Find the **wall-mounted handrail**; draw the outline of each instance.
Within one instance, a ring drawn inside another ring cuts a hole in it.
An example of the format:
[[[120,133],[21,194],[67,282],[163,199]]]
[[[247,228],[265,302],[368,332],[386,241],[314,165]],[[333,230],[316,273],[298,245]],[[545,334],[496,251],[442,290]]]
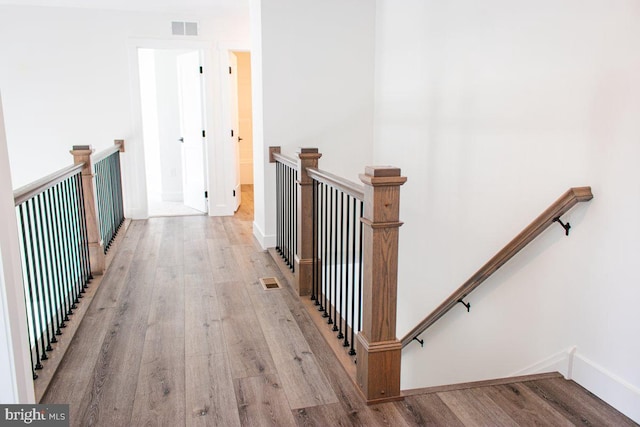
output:
[[[310,178],[333,187],[355,198],[360,201],[364,201],[364,186],[348,180],[328,172],[315,168],[307,168],[306,171]]]
[[[17,206],[25,201],[30,199],[74,175],[83,168],[84,164],[76,164],[61,169],[53,173],[24,186],[19,188],[14,191],[14,200],[15,206]]]
[[[465,282],[441,304],[401,339],[403,348],[405,347],[443,316],[460,301],[462,300],[515,255],[543,232],[547,228],[578,203],[591,200],[593,196],[590,187],[576,187],[570,189],[566,192],[522,231],[501,250]]]

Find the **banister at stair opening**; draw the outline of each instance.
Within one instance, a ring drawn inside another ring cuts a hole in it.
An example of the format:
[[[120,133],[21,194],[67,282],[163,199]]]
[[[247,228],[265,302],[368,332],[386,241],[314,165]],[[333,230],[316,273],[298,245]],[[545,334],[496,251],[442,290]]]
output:
[[[400,385],[401,344],[396,335],[398,234],[402,223],[398,220],[400,187],[406,180],[396,167],[366,167],[364,174],[360,175],[361,185],[318,168],[318,161],[322,156],[316,148],[299,148],[294,158],[281,154],[280,147],[270,147],[270,162],[275,163],[276,185],[276,235],[278,260],[283,258],[287,269],[296,274],[293,278],[294,286],[311,317],[321,333],[368,404],[402,399]]]
[[[124,141],[116,140],[114,146],[96,155],[89,145],[74,146],[71,152],[74,158],[74,165],[69,166],[14,191],[14,198],[21,250],[22,271],[33,380],[37,379],[45,366],[42,362],[48,361],[43,377],[34,383],[37,400],[42,396],[74,333],[88,304],[80,304],[83,298],[88,301],[89,282],[104,272],[105,252],[124,220],[119,154],[124,151]]]
[[[553,223],[558,222],[563,228],[567,237],[569,234],[570,224],[562,222],[561,217],[578,203],[591,200],[593,196],[590,187],[575,187],[569,189],[501,250],[466,281],[453,293],[415,327],[401,339],[403,349],[414,340],[423,345],[424,341],[418,338],[421,334],[443,316],[457,304],[462,303],[469,311],[470,306],[463,299],[518,253],[522,249],[535,239]]]

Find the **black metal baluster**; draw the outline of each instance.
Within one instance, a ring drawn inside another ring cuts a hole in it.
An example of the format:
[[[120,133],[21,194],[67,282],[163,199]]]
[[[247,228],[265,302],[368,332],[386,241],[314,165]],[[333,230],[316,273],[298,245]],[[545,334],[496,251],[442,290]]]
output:
[[[344,289],[343,284],[344,245],[343,236],[344,220],[344,193],[340,190],[340,221],[339,254],[340,266],[339,276],[340,274],[338,287],[339,287],[336,316],[339,324],[337,338],[340,339],[344,338],[343,329],[342,331],[344,315],[343,304],[344,299],[343,297]]]
[[[76,298],[74,302],[79,303],[79,299],[83,298],[82,291],[84,291],[81,276],[82,276],[79,261],[79,246],[77,208],[74,197],[76,193],[74,180],[70,177],[67,181],[69,186],[69,199],[70,215],[72,219],[71,235],[72,241],[74,275],[74,286]]]
[[[345,249],[345,255],[344,259],[345,265],[345,310],[343,318],[344,318],[345,324],[343,347],[349,347],[348,333],[349,305],[349,243],[350,233],[349,235],[350,227],[350,204],[351,196],[347,195],[346,200],[346,205],[345,222],[346,226],[345,235],[346,237],[344,241]]]
[[[37,283],[36,292],[41,323],[39,329],[42,340],[43,354],[40,360],[46,360],[48,357],[46,353],[52,351],[51,342],[51,334],[49,333],[48,322],[47,304],[46,299],[46,288],[45,269],[44,262],[46,262],[44,252],[43,254],[42,218],[41,193],[32,198],[33,206],[33,231],[36,244],[37,272]],[[46,336],[46,347],[45,344],[45,334]]]
[[[297,213],[297,192],[298,188],[297,179],[297,169],[292,169],[292,179],[293,199],[292,210],[291,212],[293,220],[292,233],[292,253],[291,257],[292,261],[292,271],[295,272],[295,256],[297,252],[297,224],[298,220]]]
[[[327,295],[327,307],[329,310],[329,317],[327,320],[327,324],[331,325],[333,324],[333,320],[331,308],[333,304],[333,294],[332,292],[333,288],[331,282],[331,278],[333,275],[334,259],[333,252],[333,188],[327,186],[327,190],[329,193],[329,263],[328,267],[329,271],[329,276],[327,279]]]
[[[61,208],[64,215],[64,229],[63,227],[64,237],[63,246],[65,250],[66,272],[66,276],[65,291],[68,296],[70,304],[68,314],[71,315],[76,308],[77,299],[75,295],[74,276],[73,253],[71,233],[72,221],[70,217],[70,208],[68,202],[68,194],[69,190],[67,181],[63,181],[62,184],[63,189],[61,202],[62,202]]]
[[[46,206],[49,213],[49,222],[48,226],[49,234],[48,238],[50,245],[52,272],[52,282],[54,293],[54,302],[56,309],[56,314],[57,324],[56,335],[61,335],[62,333],[61,328],[64,328],[63,307],[60,290],[59,254],[56,242],[58,240],[55,226],[57,211],[52,208],[52,200],[55,196],[57,186],[53,186],[47,191]]]
[[[82,246],[82,256],[84,260],[83,265],[85,270],[84,273],[84,288],[87,288],[89,283],[93,278],[91,271],[89,248],[89,243],[87,225],[86,215],[85,211],[86,209],[84,196],[82,175],[80,173],[77,175],[78,183],[78,189],[79,187],[78,195],[80,207],[81,221],[80,228],[81,226]]]
[[[279,171],[279,164],[277,161],[275,165],[276,170],[275,174],[276,184],[276,250],[279,254],[280,250],[280,230],[279,226],[280,220],[280,199],[279,194],[280,190]]]
[[[105,167],[104,161],[101,161],[96,164],[97,168],[96,178],[99,183],[97,186],[99,190],[99,201],[98,214],[101,225],[101,236],[104,246],[105,252],[107,248],[109,230],[108,225],[109,221],[108,216],[108,194],[106,186]]]
[[[287,166],[286,171],[285,187],[287,190],[287,196],[284,198],[287,204],[287,208],[285,212],[285,215],[287,219],[285,242],[286,249],[285,253],[285,257],[287,261],[287,265],[291,268],[291,258],[289,257],[291,248],[291,238],[290,234],[291,230],[291,184],[289,180],[291,179],[291,169]]]
[[[83,210],[81,204],[80,186],[81,182],[79,180],[80,175],[77,174],[70,178],[72,181],[74,209],[76,220],[76,227],[74,228],[77,239],[77,245],[78,259],[77,261],[79,269],[79,284],[80,296],[81,298],[86,291],[87,286],[86,283],[86,269],[84,253],[84,237],[82,233],[82,226]]]
[[[52,351],[51,343],[56,343],[55,332],[55,325],[53,316],[53,309],[51,301],[51,294],[50,289],[51,283],[49,271],[49,258],[47,250],[47,239],[45,233],[46,208],[43,209],[44,201],[44,194],[41,193],[34,197],[38,204],[37,215],[37,235],[39,258],[39,266],[41,270],[41,283],[42,303],[45,322],[44,326],[46,331],[47,339],[47,351]]]
[[[116,207],[115,194],[115,158],[118,154],[118,152],[114,152],[109,158],[110,181],[109,188],[110,192],[110,196],[111,228],[111,233],[109,247],[112,243],[116,233],[117,221],[117,216],[115,208]]]
[[[312,287],[310,299],[316,302],[317,298],[317,238],[317,184],[314,179],[312,182]]]
[[[352,305],[351,308],[351,346],[349,352],[352,356],[356,354],[354,347],[355,341],[354,334],[355,336],[355,298],[356,280],[355,276],[356,272],[356,225],[357,218],[356,205],[356,198],[353,198],[353,213],[352,248],[352,277],[351,300]]]
[[[321,262],[322,280],[322,297],[318,311],[323,311],[323,317],[326,317],[326,300],[327,294],[326,290],[327,270],[327,219],[326,212],[327,208],[326,193],[326,184],[321,183],[320,191],[321,199],[320,204],[321,208],[322,240]]]
[[[36,356],[35,364],[33,364],[33,377],[34,381],[38,377],[35,371],[43,368],[41,363],[40,352],[38,346],[36,312],[33,291],[33,283],[31,275],[31,265],[29,253],[33,254],[32,239],[30,231],[30,225],[28,208],[29,200],[18,206],[24,248],[25,262],[25,271],[31,311],[31,333],[29,339],[29,344],[31,348],[31,340],[33,339]],[[30,233],[26,233],[28,229]]]
[[[333,206],[333,215],[335,219],[335,242],[333,248],[333,300],[330,302],[333,302],[333,318],[336,319],[332,329],[334,332],[338,331],[338,260],[338,244],[341,242],[338,242],[338,189],[334,187],[333,192],[335,194],[336,202]]]
[[[69,315],[72,314],[71,307],[71,302],[68,293],[67,286],[68,278],[67,255],[67,248],[65,245],[65,214],[63,210],[62,197],[64,191],[64,187],[63,183],[57,183],[57,188],[54,206],[57,214],[57,236],[56,243],[59,255],[59,270],[60,278],[59,285],[61,297],[63,300],[64,317],[61,326],[63,328],[67,326],[65,322],[69,321]]]
[[[358,303],[359,308],[358,331],[359,332],[361,331],[362,315],[362,292],[363,270],[363,224],[360,220],[359,249],[360,254],[359,261],[359,298]],[[360,217],[363,218],[364,202],[360,201]]]
[[[35,306],[34,308],[37,313],[38,326],[35,329],[37,334],[40,334],[41,345],[40,348],[41,351],[40,360],[47,360],[48,358],[46,351],[45,338],[43,328],[43,323],[41,307],[40,288],[39,280],[40,272],[37,267],[38,257],[36,254],[38,250],[36,246],[37,236],[37,230],[35,210],[34,199],[32,199],[26,202],[26,208],[29,231],[32,263],[35,294]],[[38,335],[35,335],[36,345],[38,341]]]
[[[124,210],[122,188],[121,167],[120,152],[118,152],[116,156],[116,181],[117,201],[118,215],[119,221],[118,230],[124,222]]]
[[[114,234],[115,222],[113,207],[112,171],[111,156],[104,159],[105,165],[105,174],[106,204],[107,210],[106,217],[108,221],[108,240],[109,241],[105,242],[107,248],[110,246]]]
[[[284,213],[285,217],[285,228],[284,230],[285,234],[284,236],[285,240],[284,245],[285,247],[284,258],[288,266],[290,266],[288,257],[289,253],[289,247],[288,249],[289,242],[289,238],[288,234],[289,230],[289,223],[290,219],[289,210],[289,181],[288,177],[289,171],[288,167],[285,167],[285,196],[284,200],[285,202],[285,209]]]
[[[317,212],[316,216],[317,222],[317,240],[316,238],[317,246],[316,254],[317,258],[317,267],[316,272],[318,280],[317,281],[317,293],[315,303],[316,306],[321,306],[321,285],[322,257],[322,202],[321,198],[322,184],[315,180],[314,179],[314,184],[316,187],[316,202]]]
[[[291,261],[291,271],[295,270],[295,253],[296,247],[295,238],[296,214],[294,213],[296,208],[295,206],[296,198],[295,178],[294,177],[295,172],[292,168],[289,172],[291,176],[289,183],[291,191],[291,203],[289,206],[289,217],[291,218],[291,222],[289,232],[289,258]]]

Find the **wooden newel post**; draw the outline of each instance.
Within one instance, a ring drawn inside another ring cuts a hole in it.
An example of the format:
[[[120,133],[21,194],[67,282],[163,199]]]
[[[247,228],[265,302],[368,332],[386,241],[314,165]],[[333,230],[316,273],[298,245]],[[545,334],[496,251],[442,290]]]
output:
[[[91,154],[95,151],[90,145],[84,145],[80,146],[74,146],[70,152],[74,158],[74,164],[85,163],[82,172],[82,178],[85,212],[91,269],[92,275],[99,275],[103,274],[105,267],[105,261],[104,246],[100,234],[97,213],[97,202]]]
[[[306,172],[307,167],[314,168],[318,168],[318,161],[321,156],[317,148],[299,148],[297,151],[298,163],[297,168],[298,172],[297,191],[297,228],[296,232],[297,246],[295,257],[295,278],[298,288],[299,295],[310,295],[312,290],[313,270],[313,181]]]
[[[363,276],[362,329],[357,338],[357,368],[356,377],[357,383],[368,403],[376,403],[384,401],[401,399],[400,392],[400,373],[402,344],[396,337],[397,276],[398,264],[398,242],[399,228],[402,224],[399,219],[400,186],[406,182],[406,177],[401,176],[399,167],[366,167],[360,178],[365,185],[364,198],[364,215],[361,219],[363,226]]]

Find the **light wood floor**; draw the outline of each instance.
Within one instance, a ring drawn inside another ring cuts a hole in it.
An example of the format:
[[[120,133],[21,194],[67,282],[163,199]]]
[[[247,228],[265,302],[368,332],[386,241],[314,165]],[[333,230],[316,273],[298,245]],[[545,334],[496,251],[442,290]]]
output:
[[[292,290],[287,286],[278,290],[263,290],[258,281],[260,277],[275,277],[286,283],[269,255],[254,244],[251,229],[251,194],[245,195],[242,210],[233,218],[214,218],[203,216],[157,218],[132,222],[42,403],[69,403],[72,426],[181,426],[185,425],[258,426],[315,425],[319,426],[486,425],[635,425],[576,384],[558,377],[508,384],[411,394],[404,401],[366,407]]]

